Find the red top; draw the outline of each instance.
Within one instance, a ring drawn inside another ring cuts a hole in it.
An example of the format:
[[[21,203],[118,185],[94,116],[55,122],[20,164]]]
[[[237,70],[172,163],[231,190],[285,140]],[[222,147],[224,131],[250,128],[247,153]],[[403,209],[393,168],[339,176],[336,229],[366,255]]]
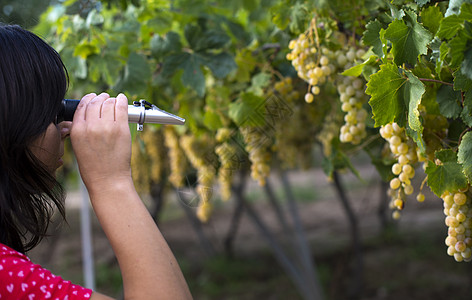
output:
[[[45,299],[58,300],[77,300],[90,299],[92,290],[81,287],[54,275],[49,271],[36,264],[32,263],[28,257],[0,243],[0,300],[16,300],[20,299],[33,300]]]

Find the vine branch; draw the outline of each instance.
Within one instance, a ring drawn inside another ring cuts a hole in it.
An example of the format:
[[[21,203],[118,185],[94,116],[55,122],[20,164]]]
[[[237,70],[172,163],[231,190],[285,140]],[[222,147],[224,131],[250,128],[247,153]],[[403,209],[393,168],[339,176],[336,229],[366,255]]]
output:
[[[440,80],[425,78],[417,78],[421,81],[427,82],[431,82],[438,83],[450,86],[453,86],[453,83],[445,82]]]

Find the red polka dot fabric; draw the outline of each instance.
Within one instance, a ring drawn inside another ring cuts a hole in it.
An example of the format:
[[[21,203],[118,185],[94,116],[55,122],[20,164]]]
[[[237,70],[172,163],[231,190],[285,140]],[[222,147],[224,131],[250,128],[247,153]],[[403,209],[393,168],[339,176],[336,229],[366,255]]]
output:
[[[60,277],[53,274],[39,265],[32,263],[28,257],[0,243],[0,300],[16,300],[20,299],[31,300],[47,299],[56,300],[77,300],[90,299],[93,291],[74,284],[69,281],[64,280]]]

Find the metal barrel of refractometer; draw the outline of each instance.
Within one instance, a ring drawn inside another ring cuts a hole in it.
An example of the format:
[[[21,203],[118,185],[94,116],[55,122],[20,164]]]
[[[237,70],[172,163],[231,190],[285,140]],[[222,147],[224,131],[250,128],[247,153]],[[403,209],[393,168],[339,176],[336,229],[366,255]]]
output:
[[[145,108],[141,106],[132,105],[128,105],[128,119],[129,123],[149,123],[162,124],[177,125],[181,125],[185,123],[185,119],[179,117],[175,115],[169,113],[154,106],[153,108]],[[72,121],[76,109],[80,101],[81,100],[69,99],[64,99],[62,102],[62,106],[60,111],[58,115],[58,122],[63,121]]]

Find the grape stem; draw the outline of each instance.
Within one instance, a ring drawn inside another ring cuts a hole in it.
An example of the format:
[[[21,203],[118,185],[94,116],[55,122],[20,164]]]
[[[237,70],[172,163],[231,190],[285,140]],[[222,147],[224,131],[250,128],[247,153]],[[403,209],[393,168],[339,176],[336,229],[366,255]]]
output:
[[[446,85],[453,86],[453,84],[448,82],[445,82],[440,80],[425,78],[417,78],[421,81],[428,82],[440,83]]]

